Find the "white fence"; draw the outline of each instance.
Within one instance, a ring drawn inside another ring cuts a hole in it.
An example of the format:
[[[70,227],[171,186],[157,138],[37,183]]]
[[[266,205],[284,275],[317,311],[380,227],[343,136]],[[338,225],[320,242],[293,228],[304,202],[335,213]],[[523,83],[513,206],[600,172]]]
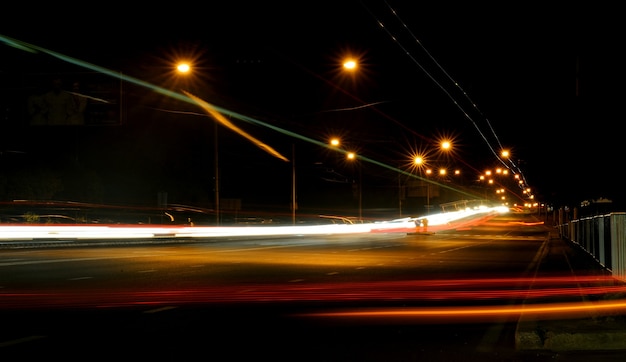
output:
[[[576,219],[568,222],[564,222],[559,218],[561,222],[557,223],[561,237],[565,238],[577,244],[597,260],[603,266],[610,271],[615,278],[622,280],[626,280],[626,213],[619,212]]]

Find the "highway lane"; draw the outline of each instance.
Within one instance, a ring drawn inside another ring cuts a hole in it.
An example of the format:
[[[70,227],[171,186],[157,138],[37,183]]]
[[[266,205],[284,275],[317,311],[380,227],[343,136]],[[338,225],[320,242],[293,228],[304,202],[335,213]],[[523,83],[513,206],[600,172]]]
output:
[[[87,289],[109,288],[113,284],[120,286],[152,288],[156,289],[174,287],[182,283],[191,287],[201,287],[211,283],[223,284],[228,283],[305,283],[316,282],[329,283],[359,280],[406,280],[438,278],[471,274],[481,276],[508,273],[518,274],[524,272],[545,238],[545,232],[540,230],[533,237],[523,236],[520,243],[517,236],[490,235],[486,232],[462,231],[429,235],[407,235],[402,233],[300,237],[270,239],[215,241],[185,244],[179,242],[173,245],[109,246],[6,250],[1,253],[0,264],[4,271],[0,284],[4,291],[26,287],[42,290]]]
[[[114,357],[118,352],[141,357],[181,358],[203,352],[213,356],[224,353],[233,357],[264,357],[276,359],[291,359],[293,347],[301,360],[374,360],[502,358],[520,355],[513,346],[517,314],[461,314],[487,306],[507,307],[521,304],[528,287],[526,280],[536,267],[538,254],[547,237],[547,228],[529,216],[507,214],[481,224],[433,234],[379,233],[375,234],[245,238],[199,242],[145,245],[126,244],[4,250],[0,254],[0,313],[5,322],[0,334],[1,351],[24,356],[44,353],[78,358],[82,355],[73,349],[78,343]]]

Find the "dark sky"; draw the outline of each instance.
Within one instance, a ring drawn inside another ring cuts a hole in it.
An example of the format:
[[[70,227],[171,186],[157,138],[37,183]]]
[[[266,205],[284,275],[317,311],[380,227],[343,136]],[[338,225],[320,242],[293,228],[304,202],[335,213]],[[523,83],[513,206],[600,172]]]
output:
[[[199,8],[151,7],[143,9],[125,9],[117,6],[79,11],[48,9],[49,17],[39,18],[36,26],[15,20],[0,25],[0,34],[172,89],[188,88],[219,106],[321,142],[332,133],[341,133],[371,158],[390,164],[403,162],[409,149],[429,147],[439,135],[453,136],[458,146],[455,161],[477,171],[498,163],[491,150],[511,149],[514,160],[536,195],[547,202],[569,204],[604,197],[620,202],[624,199],[621,178],[623,101],[624,26],[615,3],[586,1],[558,6],[537,2],[500,3],[381,1],[230,2],[226,4],[207,4]],[[211,131],[199,126],[187,134],[171,124],[165,113],[177,107],[162,99],[156,102],[148,89],[133,89],[133,102],[143,102],[152,112],[142,122],[132,121],[144,132],[128,143],[165,138],[172,149],[186,148],[190,152],[177,158],[210,157],[211,149],[193,144],[201,139],[197,132]],[[265,172],[287,172],[290,167],[225,129],[222,144],[232,142]],[[291,159],[293,140],[263,126],[237,121],[238,125]],[[182,85],[169,78],[172,59],[190,54],[203,75],[193,83]],[[11,59],[25,57],[38,66],[45,63],[42,55],[32,55],[2,44],[5,76]],[[339,72],[340,58],[348,52],[360,57],[361,67],[353,78]],[[229,149],[225,146],[222,176],[227,178]],[[315,162],[314,146],[302,158],[303,162]],[[175,157],[162,150],[152,152],[160,157]],[[180,120],[194,125],[197,119]]]

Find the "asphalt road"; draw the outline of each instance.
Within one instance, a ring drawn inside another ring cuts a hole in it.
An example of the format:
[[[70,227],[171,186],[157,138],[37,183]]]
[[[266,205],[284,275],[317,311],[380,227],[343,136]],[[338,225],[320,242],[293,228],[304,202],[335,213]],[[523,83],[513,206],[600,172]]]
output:
[[[560,275],[561,261],[545,264],[552,254],[544,252],[550,243],[550,229],[528,216],[517,215],[495,218],[486,223],[448,232],[409,235],[401,233],[256,239],[143,245],[127,244],[6,249],[0,253],[0,321],[0,351],[8,360],[53,357],[68,360],[110,358],[168,360],[208,359],[215,360],[271,359],[276,360],[335,361],[498,360],[502,361],[533,360],[539,361],[623,358],[622,351],[555,351],[539,349],[519,349],[516,343],[519,313],[470,313],[481,308],[500,309],[524,305],[530,285],[522,280],[536,275]],[[551,248],[559,255],[566,251],[570,266],[598,271],[590,260],[574,250]]]

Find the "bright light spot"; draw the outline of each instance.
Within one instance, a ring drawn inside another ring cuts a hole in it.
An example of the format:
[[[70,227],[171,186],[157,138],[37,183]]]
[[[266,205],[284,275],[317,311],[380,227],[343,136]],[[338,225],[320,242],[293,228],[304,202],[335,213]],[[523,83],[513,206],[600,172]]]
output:
[[[343,67],[348,70],[352,70],[356,69],[357,65],[356,61],[351,59],[349,59],[343,63]]]
[[[182,63],[177,66],[177,68],[178,72],[185,73],[189,72],[190,70],[190,65],[187,63]]]

